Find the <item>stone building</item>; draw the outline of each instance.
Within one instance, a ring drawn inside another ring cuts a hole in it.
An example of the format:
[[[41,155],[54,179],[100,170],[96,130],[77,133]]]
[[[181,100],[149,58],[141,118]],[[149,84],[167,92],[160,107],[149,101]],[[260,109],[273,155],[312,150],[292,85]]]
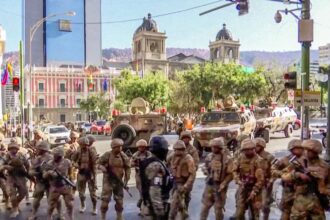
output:
[[[214,62],[229,63],[234,63],[239,64],[239,57],[240,59],[239,49],[240,45],[239,40],[235,41],[232,36],[231,32],[226,28],[226,24],[223,24],[223,28],[217,33],[215,41],[211,41],[209,45],[210,51],[210,60]]]

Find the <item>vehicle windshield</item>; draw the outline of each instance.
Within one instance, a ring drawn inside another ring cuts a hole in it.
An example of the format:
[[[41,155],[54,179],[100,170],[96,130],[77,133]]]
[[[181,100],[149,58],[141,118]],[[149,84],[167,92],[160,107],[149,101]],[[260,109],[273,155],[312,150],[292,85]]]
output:
[[[202,120],[204,122],[217,122],[221,121],[226,122],[239,122],[240,120],[239,115],[235,112],[211,112],[203,115]]]
[[[84,125],[85,127],[89,127],[92,126],[91,123],[85,123]]]
[[[102,126],[106,124],[106,121],[98,121],[96,123],[98,126]]]
[[[49,133],[61,133],[68,132],[68,130],[64,127],[53,127],[55,128],[50,128]]]

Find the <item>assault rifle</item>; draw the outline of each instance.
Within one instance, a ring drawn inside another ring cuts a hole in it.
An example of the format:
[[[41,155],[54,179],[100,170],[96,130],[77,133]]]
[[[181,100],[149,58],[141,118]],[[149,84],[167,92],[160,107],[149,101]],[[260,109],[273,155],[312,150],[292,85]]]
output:
[[[325,210],[330,211],[330,197],[324,194],[319,193],[318,184],[317,178],[312,175],[310,171],[305,168],[298,160],[296,156],[293,156],[289,161],[290,164],[293,165],[294,169],[298,172],[299,172],[303,173],[309,177],[311,181],[310,182],[308,185],[308,189],[311,193],[315,193],[319,200],[321,205]]]
[[[131,193],[129,191],[129,187],[125,184],[124,183],[112,170],[110,166],[107,166],[107,171],[108,171],[107,173],[109,176],[110,181],[111,179],[115,179],[115,180],[119,185],[119,186],[123,187],[123,189],[127,192],[130,197],[133,197]]]
[[[55,169],[49,166],[48,165],[45,160],[40,166],[40,168],[47,166],[48,168],[48,170],[52,170],[56,173],[58,178],[63,181],[64,181],[64,183],[68,185],[74,189],[76,189],[76,185],[66,177],[59,173],[59,172],[55,167]]]

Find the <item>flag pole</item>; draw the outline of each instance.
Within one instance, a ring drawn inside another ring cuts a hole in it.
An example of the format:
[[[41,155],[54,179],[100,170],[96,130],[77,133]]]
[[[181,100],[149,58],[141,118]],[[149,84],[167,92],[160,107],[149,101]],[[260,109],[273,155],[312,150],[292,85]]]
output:
[[[20,72],[20,99],[21,117],[21,137],[22,142],[21,145],[23,148],[24,140],[24,134],[25,130],[24,121],[24,105],[23,107],[24,101],[24,82],[23,65],[23,54],[22,45],[22,41],[20,41],[19,44],[19,54]]]

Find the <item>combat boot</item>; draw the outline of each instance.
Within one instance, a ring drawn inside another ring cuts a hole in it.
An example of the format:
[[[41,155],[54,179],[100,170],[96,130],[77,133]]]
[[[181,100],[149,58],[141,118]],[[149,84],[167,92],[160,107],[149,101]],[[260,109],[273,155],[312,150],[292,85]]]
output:
[[[101,220],[106,220],[106,213],[102,212],[101,213]]]
[[[81,201],[80,212],[80,213],[84,213],[86,208],[85,202],[83,201]]]
[[[97,215],[97,211],[96,204],[93,204],[92,216],[93,215]]]
[[[124,220],[122,213],[123,212],[117,212],[117,215],[116,220]]]
[[[12,218],[16,218],[19,214],[19,212],[18,207],[14,207],[12,210],[12,211],[9,217]]]

